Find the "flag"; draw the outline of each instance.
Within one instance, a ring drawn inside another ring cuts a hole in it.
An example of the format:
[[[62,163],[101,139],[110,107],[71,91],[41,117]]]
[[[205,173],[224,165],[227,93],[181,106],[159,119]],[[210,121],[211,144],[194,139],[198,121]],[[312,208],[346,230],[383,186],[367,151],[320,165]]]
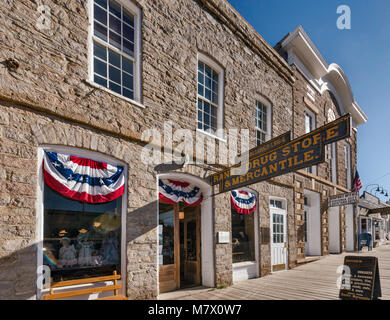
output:
[[[356,171],[355,178],[354,178],[352,191],[359,191],[362,187],[362,183],[359,176],[358,171]]]

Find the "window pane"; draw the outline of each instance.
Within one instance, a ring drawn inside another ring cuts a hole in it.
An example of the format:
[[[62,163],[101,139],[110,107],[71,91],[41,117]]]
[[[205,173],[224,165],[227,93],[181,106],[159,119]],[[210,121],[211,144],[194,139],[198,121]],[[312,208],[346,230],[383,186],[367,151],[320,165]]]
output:
[[[121,94],[121,87],[118,85],[110,81],[109,84],[109,88],[113,91],[119,94]]]
[[[198,70],[203,73],[204,73],[204,65],[200,60],[198,63]]]
[[[134,29],[125,24],[123,24],[123,35],[124,37],[132,42],[134,42]]]
[[[95,74],[94,77],[94,82],[105,87],[107,87],[107,80],[103,78],[102,78]]]
[[[158,229],[159,235],[159,250],[158,248],[159,256],[159,265],[167,265],[174,264],[174,209],[173,205],[169,204],[164,204],[160,202],[159,205],[159,225]]]
[[[116,53],[111,50],[109,50],[109,63],[119,68],[120,68],[120,55]]]
[[[107,41],[107,28],[103,26],[98,23],[95,22],[94,25],[94,35],[105,41]]]
[[[123,51],[127,54],[133,57],[134,55],[134,44],[124,39],[123,42]]]
[[[204,77],[202,73],[198,72],[198,83],[200,84],[204,84]]]
[[[43,263],[49,266],[54,282],[59,281],[109,275],[115,270],[120,273],[121,247],[121,208],[122,198],[103,204],[85,204],[64,197],[45,185],[44,190],[44,237],[43,246],[44,258]]]
[[[107,0],[95,0],[95,4],[96,3],[103,7],[103,8],[107,8]]]
[[[109,9],[110,13],[118,17],[119,18],[121,18],[121,9],[120,5],[119,5],[113,1],[109,1]]]
[[[204,87],[203,86],[199,84],[198,87],[198,94],[202,96],[204,96]]]
[[[103,62],[95,58],[94,61],[94,72],[104,77],[107,77],[107,67],[106,63]]]
[[[94,43],[94,55],[106,61],[107,57],[106,56],[106,48],[100,45],[95,42]]]
[[[211,91],[209,89],[205,88],[205,98],[209,100],[211,100]]]
[[[121,49],[121,37],[118,35],[117,35],[111,31],[110,32],[110,38],[109,43],[115,47],[119,49]]]
[[[233,263],[248,261],[254,261],[255,259],[254,217],[254,213],[249,214],[249,215],[237,213],[235,209],[231,207],[232,217],[232,243]]]
[[[133,91],[129,90],[128,90],[125,88],[123,88],[123,95],[128,98],[130,99],[134,99],[134,95]]]
[[[107,25],[107,12],[103,9],[96,5],[94,5],[94,19],[99,22],[103,24],[103,25]]]
[[[121,79],[120,70],[114,67],[110,66],[109,69],[109,80],[116,82],[117,84],[121,84]]]
[[[111,30],[115,31],[116,33],[121,34],[121,23],[120,19],[115,18],[114,16],[110,14],[109,21],[109,25]]]
[[[122,85],[132,90],[133,90],[133,77],[125,73],[122,73],[122,78],[123,82]]]
[[[134,18],[131,14],[123,12],[123,21],[128,24],[132,27],[134,28]]]
[[[131,74],[132,76],[133,74],[133,62],[125,58],[122,58],[122,66],[123,70]]]

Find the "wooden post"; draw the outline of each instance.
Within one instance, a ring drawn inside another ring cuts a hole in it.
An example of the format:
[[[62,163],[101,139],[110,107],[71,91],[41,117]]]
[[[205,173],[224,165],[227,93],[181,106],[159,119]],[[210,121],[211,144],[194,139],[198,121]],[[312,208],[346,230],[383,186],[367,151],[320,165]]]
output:
[[[114,293],[115,296],[118,295],[118,290],[116,289],[115,288]],[[115,280],[112,282],[114,282],[114,286],[118,285],[117,284],[117,279],[113,279]],[[115,269],[113,273],[114,275],[115,277],[117,275],[117,271]]]

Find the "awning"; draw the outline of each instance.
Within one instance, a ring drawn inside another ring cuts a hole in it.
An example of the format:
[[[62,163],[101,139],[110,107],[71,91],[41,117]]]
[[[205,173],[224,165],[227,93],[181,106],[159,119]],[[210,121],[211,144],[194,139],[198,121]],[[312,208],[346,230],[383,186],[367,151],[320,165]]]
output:
[[[43,171],[46,184],[54,190],[66,197],[77,201],[95,204],[108,202],[118,198],[124,193],[124,186],[125,180],[123,167],[109,164],[108,163],[95,161],[87,158],[83,158],[66,154],[44,151]]]
[[[232,206],[238,213],[243,214],[250,214],[255,211],[256,203],[256,195],[250,192],[238,190],[235,190],[231,191],[231,202]]]
[[[175,204],[180,202],[184,202],[187,206],[194,207],[202,203],[203,197],[200,188],[187,182],[179,181],[168,179],[162,180],[161,178],[159,181],[159,197],[162,201],[166,203]]]

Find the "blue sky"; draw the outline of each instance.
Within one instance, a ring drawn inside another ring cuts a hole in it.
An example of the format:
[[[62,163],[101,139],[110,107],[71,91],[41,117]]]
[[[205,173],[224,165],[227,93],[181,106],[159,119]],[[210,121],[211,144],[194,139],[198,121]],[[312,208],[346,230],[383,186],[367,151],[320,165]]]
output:
[[[390,40],[390,0],[248,0],[229,0],[232,6],[273,46],[289,32],[293,31],[298,25],[302,25],[307,33],[329,64],[334,62],[341,66],[349,80],[356,100],[368,117],[368,122],[358,128],[358,169],[363,185],[363,191],[368,184],[378,184],[390,192]],[[351,10],[351,30],[339,30],[335,24],[339,15],[336,8],[340,5],[348,5]],[[368,191],[373,188],[369,186]]]

